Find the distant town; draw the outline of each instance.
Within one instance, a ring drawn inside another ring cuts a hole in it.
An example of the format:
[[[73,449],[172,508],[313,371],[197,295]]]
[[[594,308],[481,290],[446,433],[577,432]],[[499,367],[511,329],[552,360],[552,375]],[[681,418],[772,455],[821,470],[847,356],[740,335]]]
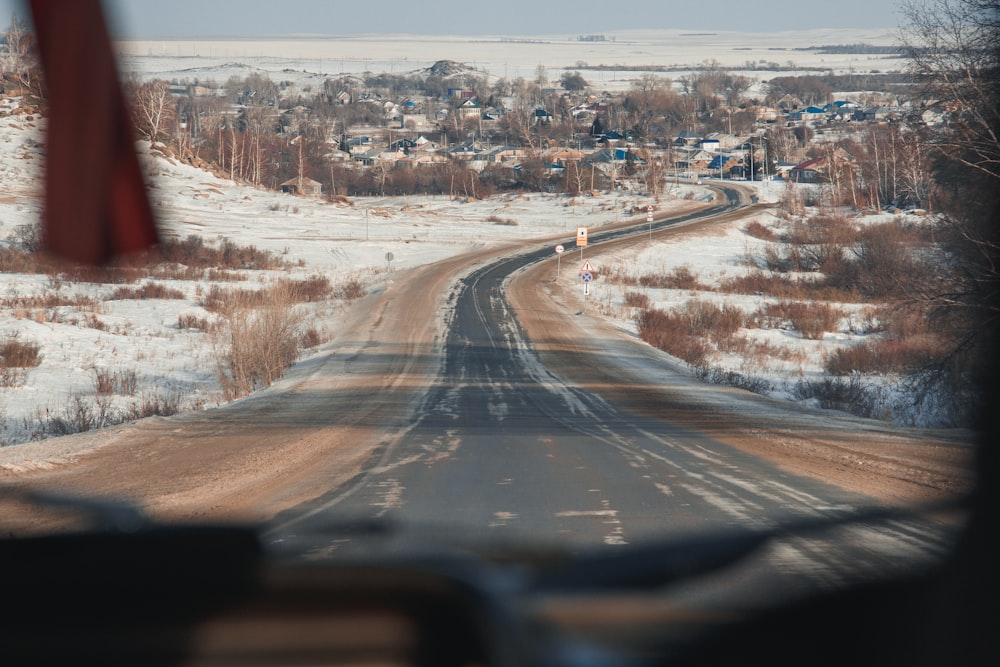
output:
[[[481,198],[498,192],[525,191],[577,193],[621,188],[658,197],[673,179],[777,180],[831,185],[827,198],[857,207],[925,207],[924,168],[886,169],[884,165],[910,163],[924,155],[917,147],[926,128],[947,122],[954,109],[916,95],[914,83],[901,73],[836,74],[832,71],[774,76],[765,82],[752,77],[754,65],[774,72],[777,63],[750,63],[736,71],[709,61],[673,80],[664,72],[645,71],[624,91],[599,90],[578,71],[566,70],[552,80],[541,65],[532,79],[491,77],[462,62],[442,60],[419,72],[332,76],[313,86],[272,79],[256,70],[223,82],[129,77],[124,84],[140,136],[170,156],[247,184],[309,196],[337,197],[414,194],[441,194]],[[44,105],[38,76],[27,56],[18,60],[13,39],[8,39],[10,56],[4,72],[2,114],[38,114]],[[872,46],[822,46],[823,52],[871,51]]]

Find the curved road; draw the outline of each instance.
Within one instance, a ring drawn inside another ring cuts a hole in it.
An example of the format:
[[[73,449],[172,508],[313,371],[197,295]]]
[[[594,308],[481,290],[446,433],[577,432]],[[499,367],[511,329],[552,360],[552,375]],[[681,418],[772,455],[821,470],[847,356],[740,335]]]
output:
[[[410,530],[409,541],[435,544],[442,539],[454,545],[501,541],[508,544],[550,542],[571,548],[608,548],[660,538],[707,533],[728,528],[772,528],[780,518],[814,519],[841,516],[850,509],[875,505],[872,499],[811,478],[799,477],[670,419],[669,410],[661,416],[632,412],[562,378],[542,365],[507,301],[505,283],[513,272],[551,256],[547,248],[490,263],[467,276],[454,300],[442,369],[411,424],[402,435],[387,442],[360,475],[318,500],[281,515],[268,537],[276,545],[287,543],[318,557],[349,550],[355,541],[350,534],[327,532],[349,519],[396,519]],[[931,523],[897,521],[877,526],[853,526],[851,541],[803,536],[786,541],[771,554],[765,566],[779,575],[808,573],[817,582],[830,583],[859,570],[920,562],[941,549],[945,531]],[[653,229],[728,212],[739,206],[739,193],[727,190],[728,201],[704,212],[654,223]],[[591,235],[593,243],[649,232],[647,224]]]

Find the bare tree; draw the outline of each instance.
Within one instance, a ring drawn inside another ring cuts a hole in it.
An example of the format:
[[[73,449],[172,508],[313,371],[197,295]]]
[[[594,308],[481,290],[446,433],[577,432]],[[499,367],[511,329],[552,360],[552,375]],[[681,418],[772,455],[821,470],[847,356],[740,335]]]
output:
[[[175,131],[176,115],[176,105],[170,93],[169,82],[161,79],[156,79],[146,82],[141,82],[133,78],[125,84],[126,97],[131,101],[135,125],[141,136],[153,142],[162,141]]]
[[[646,149],[641,149],[637,154],[644,162],[643,168],[641,173],[647,193],[654,198],[658,200],[663,191],[666,173],[662,157]]]
[[[944,155],[984,174],[992,179],[1000,179],[1000,141],[997,129],[1000,125],[1000,95],[998,88],[996,41],[1000,33],[999,27],[1000,3],[995,0],[908,0],[903,6],[908,23],[901,36],[911,68],[923,85],[922,94],[924,98],[944,101],[949,109],[949,121],[945,128],[930,139]]]
[[[30,31],[29,26],[14,13],[11,17],[10,25],[3,34],[3,40],[7,48],[6,53],[0,61],[0,68],[3,72],[13,74],[21,85],[33,94],[41,97],[43,92],[41,67],[36,52],[34,34]]]
[[[948,340],[949,353],[925,374],[940,384],[941,378],[969,406],[996,380],[983,373],[982,355],[995,353],[997,328],[1000,323],[1000,241],[997,228],[1000,200],[1000,4],[997,0],[909,0],[902,8],[907,22],[901,34],[912,71],[920,78],[922,97],[939,101],[947,111],[946,123],[929,130],[922,150],[928,151],[934,185],[932,199],[939,223],[937,232],[944,259],[938,263],[940,274],[913,286],[913,301],[935,320],[935,329]]]

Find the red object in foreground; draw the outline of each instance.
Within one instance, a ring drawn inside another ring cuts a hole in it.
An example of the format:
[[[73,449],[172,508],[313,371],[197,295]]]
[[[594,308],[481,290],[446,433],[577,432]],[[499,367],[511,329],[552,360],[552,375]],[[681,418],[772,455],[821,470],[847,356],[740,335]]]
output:
[[[46,147],[46,181],[43,220],[46,249],[68,260],[95,264],[107,262],[114,256],[143,250],[156,243],[158,237],[134,145],[134,134],[118,78],[108,32],[99,0],[30,0],[46,85],[49,107]]]

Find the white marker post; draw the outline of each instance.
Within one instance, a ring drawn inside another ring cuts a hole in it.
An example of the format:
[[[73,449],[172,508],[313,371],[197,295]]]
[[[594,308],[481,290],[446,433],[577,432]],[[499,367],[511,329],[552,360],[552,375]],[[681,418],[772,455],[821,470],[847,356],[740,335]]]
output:
[[[560,244],[555,247],[555,251],[557,255],[557,282],[560,274],[561,262],[561,255],[565,250],[564,246]]]

